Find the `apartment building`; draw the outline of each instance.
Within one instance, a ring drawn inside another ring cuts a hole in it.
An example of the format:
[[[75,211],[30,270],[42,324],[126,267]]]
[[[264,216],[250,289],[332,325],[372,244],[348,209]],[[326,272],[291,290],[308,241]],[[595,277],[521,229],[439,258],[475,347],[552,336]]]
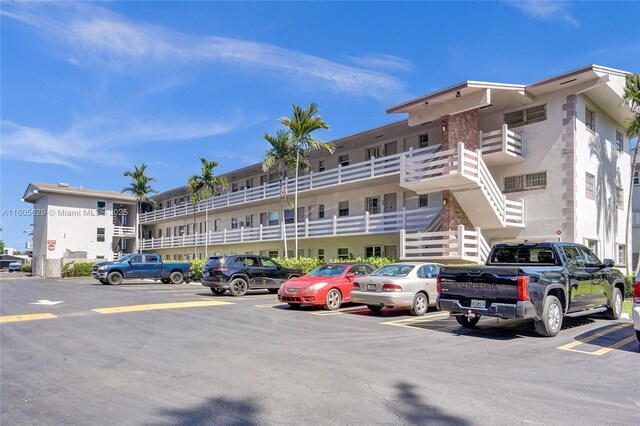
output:
[[[74,261],[114,260],[123,254],[133,252],[135,248],[136,198],[116,192],[96,190],[70,186],[64,183],[55,184],[29,183],[22,200],[33,205],[33,249],[32,266],[33,274],[38,276],[59,277],[63,263]]]
[[[286,209],[283,228],[279,218],[280,192],[276,172],[264,173],[258,164],[225,174],[230,183],[229,190],[192,207],[186,186],[155,195],[157,209],[140,215],[144,238],[140,243],[142,250],[159,252],[167,259],[189,259],[215,253],[255,253],[284,256],[283,229],[288,241],[289,255],[293,255],[294,237],[297,231],[299,255],[327,258],[377,255],[451,262],[483,261],[494,242],[556,240],[585,243],[601,258],[613,258],[622,269],[630,264],[630,252],[625,245],[627,197],[631,170],[628,139],[623,135],[622,124],[633,112],[620,104],[626,72],[592,65],[526,85],[467,81],[388,108],[388,113],[400,116],[400,121],[335,140],[336,153],[309,152],[311,170],[301,173],[298,182],[298,224],[293,223],[293,171],[289,171],[286,184],[290,197]]]

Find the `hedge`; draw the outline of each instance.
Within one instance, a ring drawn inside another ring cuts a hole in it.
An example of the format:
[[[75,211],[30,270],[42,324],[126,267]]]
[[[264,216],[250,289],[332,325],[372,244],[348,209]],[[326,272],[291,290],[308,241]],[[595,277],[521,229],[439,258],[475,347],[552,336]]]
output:
[[[625,289],[626,291],[625,298],[630,298],[632,297],[633,289],[633,284],[635,279],[635,275],[626,275],[624,276],[625,282]]]
[[[93,267],[96,262],[81,262],[79,263],[71,262],[64,265],[62,269],[62,277],[86,277],[91,276]]]
[[[31,273],[32,271],[32,265],[31,263],[27,263],[27,264],[22,265],[21,270],[22,272],[26,272]]]
[[[196,282],[201,280],[202,276],[202,269],[206,261],[205,259],[196,259],[191,261],[192,270],[191,273],[191,280]]]

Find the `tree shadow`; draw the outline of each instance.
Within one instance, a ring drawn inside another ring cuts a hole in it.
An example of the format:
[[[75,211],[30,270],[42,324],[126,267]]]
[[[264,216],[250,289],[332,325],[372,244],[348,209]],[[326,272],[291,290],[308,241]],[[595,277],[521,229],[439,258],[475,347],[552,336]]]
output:
[[[217,425],[226,426],[255,425],[259,424],[257,417],[261,410],[261,407],[249,399],[236,399],[225,397],[212,397],[199,404],[182,409],[163,409],[159,411],[158,416],[162,419],[160,424],[175,425]],[[155,425],[159,423],[154,422],[149,424]]]
[[[416,386],[406,382],[400,382],[394,386],[397,390],[397,400],[392,408],[397,416],[402,417],[406,423],[413,425],[469,425],[470,423],[465,419],[445,413],[439,408],[429,404],[416,391]]]
[[[575,337],[574,339],[584,344],[604,348],[610,347],[614,346],[615,350],[636,353],[640,351],[634,330],[633,323],[628,323],[621,328],[621,323],[610,323],[610,324],[590,330]],[[627,339],[632,340],[616,348],[615,346],[621,343]]]

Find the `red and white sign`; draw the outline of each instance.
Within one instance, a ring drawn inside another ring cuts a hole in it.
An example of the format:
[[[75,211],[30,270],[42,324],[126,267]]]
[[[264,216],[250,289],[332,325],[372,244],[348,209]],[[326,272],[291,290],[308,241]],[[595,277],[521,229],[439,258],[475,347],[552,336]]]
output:
[[[562,230],[558,229],[555,231],[556,235],[560,236],[562,234]]]
[[[50,251],[54,251],[55,249],[56,244],[56,240],[48,240],[47,243],[49,252]]]

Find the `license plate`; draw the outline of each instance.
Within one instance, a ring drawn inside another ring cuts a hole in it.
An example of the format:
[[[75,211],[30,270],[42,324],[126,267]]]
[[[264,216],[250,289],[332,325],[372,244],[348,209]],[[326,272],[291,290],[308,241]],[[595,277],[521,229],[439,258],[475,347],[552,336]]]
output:
[[[474,308],[478,308],[485,309],[486,307],[486,300],[482,300],[472,299],[471,302],[471,307]]]
[[[367,290],[370,291],[376,291],[376,284],[368,284],[367,286]]]

